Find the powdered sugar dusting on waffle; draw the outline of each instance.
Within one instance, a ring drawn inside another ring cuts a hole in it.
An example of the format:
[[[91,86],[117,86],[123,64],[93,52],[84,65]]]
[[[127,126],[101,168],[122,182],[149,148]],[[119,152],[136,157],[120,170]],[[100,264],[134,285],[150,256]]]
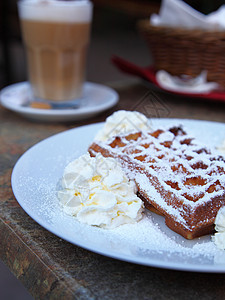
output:
[[[168,131],[164,129],[160,129],[153,133],[139,133],[139,136],[129,136],[125,137],[119,136],[121,146],[113,148],[104,144],[105,148],[120,156],[128,156],[130,161],[135,164],[138,160],[138,164],[152,176],[157,176],[165,189],[172,192],[187,204],[191,204],[192,208],[214,197],[223,195],[225,190],[225,162],[223,158],[218,155],[212,154],[211,150],[205,146],[195,141],[192,136],[187,135],[182,128],[173,128]],[[143,176],[135,176],[136,180],[142,181]],[[177,130],[176,135],[171,131]],[[131,172],[130,177],[135,177]]]
[[[159,129],[151,132],[138,132],[123,136],[117,136],[114,140],[109,143],[100,143],[89,148],[92,153],[100,151],[104,154],[117,158],[123,167],[129,178],[135,180],[141,197],[143,198],[147,206],[151,204],[158,210],[165,215],[168,226],[190,239],[210,231],[213,225],[216,213],[221,206],[225,205],[225,158],[199,142],[191,135],[187,134],[181,126],[166,128]]]

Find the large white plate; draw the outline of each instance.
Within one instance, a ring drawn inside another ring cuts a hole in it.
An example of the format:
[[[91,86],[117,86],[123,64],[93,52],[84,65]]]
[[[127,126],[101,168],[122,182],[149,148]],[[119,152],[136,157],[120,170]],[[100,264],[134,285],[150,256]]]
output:
[[[48,121],[48,122],[55,121],[75,121],[88,118],[93,116],[112,107],[117,103],[119,98],[118,93],[111,88],[103,85],[89,82],[84,83],[83,95],[80,106],[77,108],[70,108],[65,109],[61,108],[55,109],[40,109],[34,108],[24,105],[24,102],[30,101],[30,87],[28,82],[21,82],[6,87],[1,91],[0,96],[0,101],[1,105],[8,109],[13,111],[25,117],[35,120]]]
[[[112,230],[107,230],[93,227],[77,222],[75,218],[67,215],[62,212],[56,196],[56,190],[65,166],[72,160],[85,153],[94,136],[103,124],[95,124],[74,129],[53,136],[37,144],[27,151],[19,160],[15,166],[12,175],[12,186],[14,194],[19,203],[28,214],[41,225],[58,236],[74,244],[109,257],[144,265],[181,270],[212,272],[225,272],[225,251],[218,250],[211,240],[210,235],[190,241],[186,240],[166,227],[164,223],[164,218],[148,211],[141,222],[131,225],[124,225]],[[225,137],[225,124],[213,122],[188,120],[154,119],[152,125],[175,124],[183,124],[189,130],[195,133],[200,140],[211,145],[219,145]]]

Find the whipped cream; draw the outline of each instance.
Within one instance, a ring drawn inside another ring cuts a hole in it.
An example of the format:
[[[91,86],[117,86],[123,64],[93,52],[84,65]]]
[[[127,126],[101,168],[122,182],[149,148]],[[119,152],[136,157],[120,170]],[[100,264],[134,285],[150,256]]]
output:
[[[106,121],[103,127],[97,134],[95,138],[95,140],[100,141],[105,141],[119,134],[125,134],[133,132],[148,130],[150,129],[150,123],[146,116],[139,112],[135,111],[129,111],[122,110],[114,112],[111,116],[109,116],[106,120]]]
[[[215,221],[215,230],[217,231],[212,238],[214,242],[219,249],[225,250],[225,206],[221,208],[220,209],[217,214]]]
[[[76,216],[79,221],[91,225],[107,228],[113,228],[126,223],[135,223],[141,219],[143,210],[143,203],[141,199],[137,197],[136,193],[137,191],[135,183],[133,181],[129,181],[118,162],[112,158],[106,158],[99,154],[95,157],[92,157],[87,153],[72,162],[65,168],[63,177],[62,178],[62,187],[63,189],[58,192],[58,197],[62,205],[65,212],[71,215]]]

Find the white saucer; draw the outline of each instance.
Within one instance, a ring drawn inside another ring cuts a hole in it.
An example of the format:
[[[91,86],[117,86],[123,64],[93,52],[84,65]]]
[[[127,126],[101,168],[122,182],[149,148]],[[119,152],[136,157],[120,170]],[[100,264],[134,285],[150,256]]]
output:
[[[45,109],[40,109],[32,108],[23,104],[29,97],[29,82],[20,82],[22,83],[17,83],[4,88],[2,90],[0,94],[0,102],[2,106],[15,112],[23,116],[30,118],[34,120],[51,121],[74,121],[88,118],[110,108],[115,105],[118,101],[119,97],[116,91],[110,88],[103,85],[89,82],[84,83],[84,96],[81,101],[81,105],[77,108]]]

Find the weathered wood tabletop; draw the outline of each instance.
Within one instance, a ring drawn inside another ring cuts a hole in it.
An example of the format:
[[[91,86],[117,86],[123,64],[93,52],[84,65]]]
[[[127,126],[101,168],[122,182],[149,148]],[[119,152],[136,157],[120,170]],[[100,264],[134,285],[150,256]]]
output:
[[[136,110],[143,112],[149,117],[159,117],[195,119],[225,122],[225,103],[190,99],[184,99],[164,94],[154,94],[145,87],[138,84],[116,86],[120,96],[120,100],[117,106],[91,119],[77,122],[61,123],[53,123],[33,122],[3,108],[0,108],[0,213],[1,220],[0,225],[0,257],[3,261],[36,299],[169,299],[225,299],[225,274],[216,274],[185,272],[147,267],[116,260],[96,254],[66,242],[43,228],[29,217],[18,204],[12,192],[10,183],[12,170],[17,160],[28,148],[47,137],[74,127],[102,121],[114,111],[119,109]]]

